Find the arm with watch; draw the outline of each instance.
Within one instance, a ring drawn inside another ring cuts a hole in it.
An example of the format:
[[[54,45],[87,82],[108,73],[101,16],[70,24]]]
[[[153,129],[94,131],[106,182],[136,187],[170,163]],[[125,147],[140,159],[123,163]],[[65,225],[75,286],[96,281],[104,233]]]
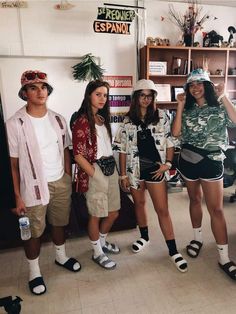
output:
[[[157,178],[159,177],[165,172],[171,169],[172,167],[172,162],[174,155],[174,147],[168,147],[166,150],[166,158],[165,163],[159,163],[160,167],[157,171],[153,172],[154,175],[153,178]]]

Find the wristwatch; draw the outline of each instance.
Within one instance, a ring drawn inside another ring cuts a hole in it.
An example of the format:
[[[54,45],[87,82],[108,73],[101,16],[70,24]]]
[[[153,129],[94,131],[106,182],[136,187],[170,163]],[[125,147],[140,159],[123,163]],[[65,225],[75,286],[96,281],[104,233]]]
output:
[[[165,165],[169,166],[168,167],[168,169],[171,169],[172,167],[172,162],[168,160],[166,160]]]

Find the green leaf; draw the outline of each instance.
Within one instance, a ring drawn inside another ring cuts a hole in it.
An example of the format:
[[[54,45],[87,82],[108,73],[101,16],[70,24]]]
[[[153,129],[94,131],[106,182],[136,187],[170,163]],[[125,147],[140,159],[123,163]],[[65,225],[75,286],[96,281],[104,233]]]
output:
[[[73,74],[74,79],[79,81],[94,80],[99,79],[102,77],[105,70],[95,62],[95,57],[90,53],[82,57],[82,61],[79,63],[73,66],[72,65],[73,70],[72,74]]]

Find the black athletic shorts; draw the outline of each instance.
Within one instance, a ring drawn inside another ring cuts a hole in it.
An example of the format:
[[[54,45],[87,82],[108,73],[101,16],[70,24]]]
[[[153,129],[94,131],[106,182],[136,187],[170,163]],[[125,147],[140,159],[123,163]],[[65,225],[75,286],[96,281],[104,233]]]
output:
[[[185,160],[181,157],[181,153],[178,160],[178,164],[177,168],[180,173],[183,177],[185,179],[191,181],[195,181],[200,179],[208,181],[215,181],[219,180],[223,178],[224,167],[222,161],[215,161],[207,157],[205,157],[199,162],[195,164]]]

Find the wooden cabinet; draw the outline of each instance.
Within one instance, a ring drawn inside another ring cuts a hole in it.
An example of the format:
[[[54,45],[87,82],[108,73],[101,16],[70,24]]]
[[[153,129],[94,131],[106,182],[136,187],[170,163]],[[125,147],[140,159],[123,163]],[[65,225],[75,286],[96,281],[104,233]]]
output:
[[[224,82],[226,87],[226,91],[231,99],[236,99],[236,48],[213,48],[185,47],[155,46],[144,46],[140,51],[140,78],[151,79],[157,84],[170,84],[172,92],[174,87],[180,87],[184,85],[186,81],[186,75],[193,69],[203,67],[203,62],[208,63],[208,69],[210,73],[210,79],[216,84]],[[166,62],[166,74],[155,74],[150,71],[150,63],[155,61]],[[177,103],[175,103],[173,95],[171,101],[158,102],[159,107],[172,108],[176,108]],[[176,60],[181,61],[179,67],[176,66]]]

